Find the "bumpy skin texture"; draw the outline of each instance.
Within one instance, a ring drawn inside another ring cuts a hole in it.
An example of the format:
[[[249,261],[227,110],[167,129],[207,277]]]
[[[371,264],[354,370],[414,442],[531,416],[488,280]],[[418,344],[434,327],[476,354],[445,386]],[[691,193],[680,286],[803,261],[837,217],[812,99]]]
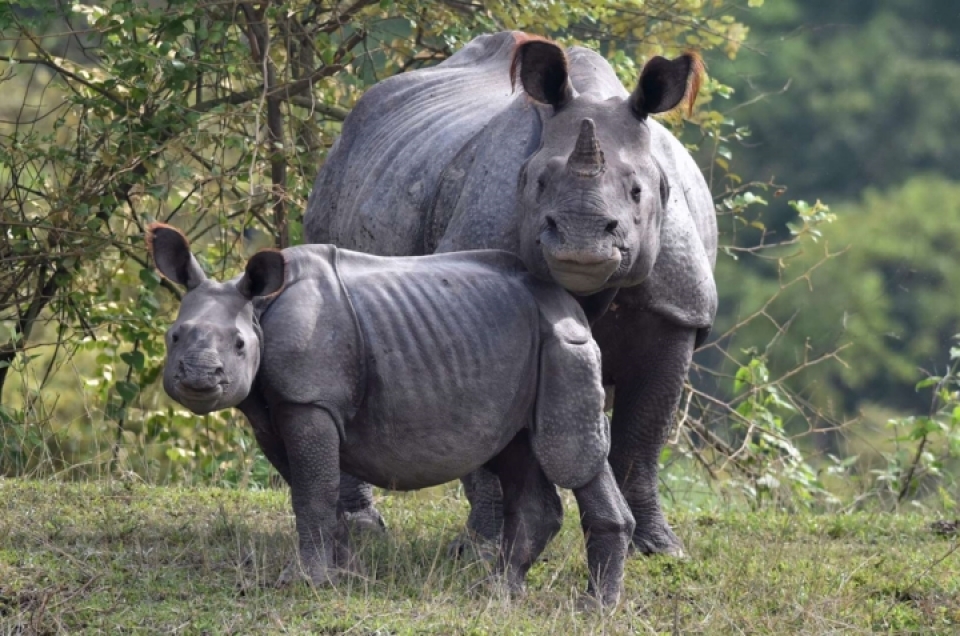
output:
[[[673,418],[694,347],[703,343],[715,316],[717,297],[713,275],[717,236],[713,202],[701,172],[680,142],[647,113],[669,109],[684,91],[684,70],[697,66],[687,58],[650,60],[632,94],[624,88],[607,62],[595,52],[577,47],[563,51],[519,33],[500,33],[477,38],[442,64],[389,78],[370,88],[345,121],[341,135],[316,179],[305,217],[306,239],[382,255],[408,255],[494,247],[519,254],[529,270],[541,278],[554,280],[577,294],[594,327],[603,356],[603,382],[616,389],[611,463],[637,521],[633,546],[645,553],[682,554],[682,546],[662,514],[656,486],[659,455]],[[472,506],[469,534],[493,540],[503,519],[498,481],[482,470],[463,482]],[[519,58],[518,86],[511,84],[511,63]],[[661,95],[646,89],[669,86]],[[602,154],[577,151],[597,147]]]
[[[493,250],[408,258],[382,258],[318,244],[253,256],[242,278],[222,283],[202,278],[185,296],[168,341],[168,361],[206,352],[212,366],[195,370],[200,378],[222,378],[223,387],[210,387],[197,396],[194,376],[183,376],[173,364],[164,371],[171,394],[205,410],[237,406],[248,417],[264,453],[290,485],[300,556],[282,572],[281,586],[303,576],[316,585],[335,583],[342,570],[358,569],[345,528],[346,518],[370,507],[356,481],[341,480],[341,471],[384,488],[407,490],[439,485],[483,467],[497,477],[502,494],[504,527],[499,560],[500,570],[512,590],[522,592],[526,573],[558,529],[563,515],[554,484],[572,487],[582,512],[593,594],[604,604],[617,603],[633,520],[608,466],[609,432],[602,412],[601,364],[582,309],[561,289],[532,278],[513,254]],[[150,232],[163,237],[153,257],[174,282],[186,282],[195,262],[171,230],[153,226]]]
[[[574,298],[554,284],[539,284],[532,286],[540,307],[540,332],[544,336],[540,354],[540,366],[535,425],[532,440],[533,451],[550,481],[564,488],[575,489],[582,487],[595,477],[605,463],[610,446],[609,427],[603,411],[605,396],[600,374],[601,362],[599,348],[591,336],[588,326],[578,319],[579,308]]]

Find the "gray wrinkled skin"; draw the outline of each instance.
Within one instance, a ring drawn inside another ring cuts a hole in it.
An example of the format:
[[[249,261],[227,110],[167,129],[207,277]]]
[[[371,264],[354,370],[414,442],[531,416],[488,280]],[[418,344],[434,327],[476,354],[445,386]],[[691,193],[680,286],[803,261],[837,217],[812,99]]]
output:
[[[164,386],[172,397],[199,414],[236,405],[249,419],[264,453],[289,483],[299,538],[299,562],[288,567],[280,581],[285,584],[302,572],[316,585],[336,580],[339,571],[358,567],[349,549],[343,523],[352,511],[340,502],[340,470],[383,488],[409,490],[442,484],[484,467],[497,478],[503,497],[503,532],[499,565],[512,591],[523,591],[526,572],[561,526],[562,512],[555,486],[574,489],[586,537],[591,592],[605,604],[617,603],[634,520],[606,460],[610,446],[608,423],[603,412],[600,354],[581,308],[561,287],[532,278],[513,254],[490,250],[419,257],[383,258],[318,244],[260,253],[251,258],[242,277],[222,283],[205,278],[179,231],[155,223],[147,236],[156,265],[166,277],[187,287],[177,319],[168,332]]]
[[[716,223],[711,195],[694,160],[673,135],[647,115],[673,108],[686,91],[687,71],[675,75],[682,63],[655,58],[646,65],[635,92],[627,92],[602,56],[577,46],[564,52],[549,43],[528,43],[524,34],[500,33],[475,39],[441,65],[388,78],[371,88],[354,108],[315,183],[304,220],[307,240],[383,255],[409,255],[495,247],[518,254],[533,274],[556,281],[575,294],[590,317],[602,352],[604,384],[616,387],[610,462],[637,522],[632,544],[643,553],[682,554],[682,546],[662,514],[658,491],[658,459],[673,418],[694,349],[705,339],[716,313],[717,296],[712,272],[716,253]],[[493,474],[481,469],[463,483],[473,507],[468,528],[481,539],[495,539],[500,531],[501,494]],[[510,77],[512,58],[522,48],[516,91]]]

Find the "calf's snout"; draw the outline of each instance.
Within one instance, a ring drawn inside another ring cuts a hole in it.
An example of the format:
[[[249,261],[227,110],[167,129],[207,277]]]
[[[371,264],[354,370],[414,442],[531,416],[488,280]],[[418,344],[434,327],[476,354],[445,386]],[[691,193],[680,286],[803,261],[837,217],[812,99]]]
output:
[[[181,386],[193,391],[209,391],[225,383],[225,372],[223,364],[216,351],[210,349],[185,353],[178,362],[177,367],[176,379]]]

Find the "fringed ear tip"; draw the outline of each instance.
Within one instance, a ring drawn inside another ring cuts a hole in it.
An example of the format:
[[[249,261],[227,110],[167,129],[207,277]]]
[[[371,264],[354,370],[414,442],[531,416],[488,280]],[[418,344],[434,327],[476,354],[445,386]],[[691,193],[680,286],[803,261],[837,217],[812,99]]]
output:
[[[144,237],[147,250],[152,256],[153,252],[155,238],[157,231],[170,227],[159,222],[151,222],[146,227]]]
[[[146,234],[154,234],[161,230],[170,230],[178,233],[182,235],[182,232],[178,229],[172,226],[162,222],[157,221],[153,221],[146,226]]]
[[[696,49],[686,49],[682,55],[689,58],[698,65],[703,65],[704,63],[702,56]]]
[[[510,64],[509,74],[511,89],[514,94],[517,90],[517,79],[521,62],[520,55],[520,49],[519,46],[513,52]]]
[[[688,118],[693,116],[695,104],[706,70],[706,65],[701,55],[698,51],[690,49],[684,52],[684,56],[689,60],[690,68],[689,74],[690,78],[690,88],[688,96]]]
[[[148,251],[152,255],[154,250],[157,234],[163,231],[168,231],[176,233],[182,240],[185,246],[189,249],[190,241],[180,229],[165,223],[155,221],[150,223],[146,226],[145,241]]]
[[[147,224],[145,228],[144,234],[146,242],[152,242],[153,237],[155,233],[162,225],[156,222],[152,222]]]

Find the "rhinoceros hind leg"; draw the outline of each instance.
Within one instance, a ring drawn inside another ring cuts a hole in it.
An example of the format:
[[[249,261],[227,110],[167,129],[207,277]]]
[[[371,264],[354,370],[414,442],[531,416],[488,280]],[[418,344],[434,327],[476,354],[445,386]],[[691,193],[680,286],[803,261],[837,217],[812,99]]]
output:
[[[503,533],[498,568],[505,578],[511,592],[518,595],[524,592],[526,574],[548,543],[557,533],[562,525],[563,511],[561,502],[555,486],[550,482],[534,456],[527,431],[523,431],[489,464],[499,478],[503,494]]]
[[[448,549],[449,554],[455,558],[462,557],[471,552],[487,561],[495,561],[502,535],[503,519],[502,493],[499,479],[496,474],[485,468],[480,468],[461,479],[466,496],[471,506],[466,528],[451,543]]]
[[[381,515],[374,505],[373,490],[372,485],[341,471],[338,507],[338,512],[351,534],[360,534],[371,531],[380,535],[387,528]]]

